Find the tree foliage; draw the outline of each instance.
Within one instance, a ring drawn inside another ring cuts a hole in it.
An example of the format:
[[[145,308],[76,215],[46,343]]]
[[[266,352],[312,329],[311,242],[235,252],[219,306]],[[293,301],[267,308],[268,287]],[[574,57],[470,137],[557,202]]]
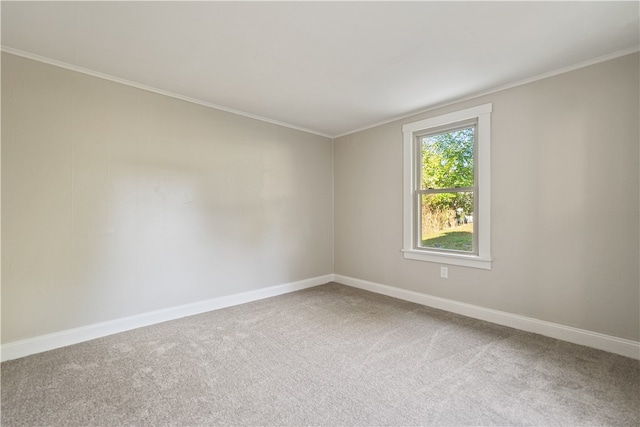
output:
[[[468,128],[463,129],[434,135],[423,138],[422,145],[423,168],[422,173],[423,189],[432,188],[436,189],[474,186],[474,128]]]
[[[422,166],[421,183],[422,189],[442,189],[466,187],[473,187],[474,183],[474,127],[461,129],[424,137],[421,144]],[[449,210],[454,211],[456,216],[461,217],[473,214],[473,193],[469,192],[436,193],[428,197],[428,207],[432,210]]]

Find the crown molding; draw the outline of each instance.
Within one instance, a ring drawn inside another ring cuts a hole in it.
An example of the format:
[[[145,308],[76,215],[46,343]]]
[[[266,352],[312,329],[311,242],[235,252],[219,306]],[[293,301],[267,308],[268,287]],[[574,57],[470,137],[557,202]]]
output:
[[[532,76],[515,82],[502,85],[486,90],[428,106],[422,109],[381,121],[373,123],[357,129],[340,134],[331,137],[335,139],[408,118],[433,111],[441,108],[495,93],[567,73],[596,64],[604,62],[635,53],[640,51],[640,45],[625,49],[575,64],[557,69],[544,73]]]
[[[369,124],[359,128],[335,135],[328,134],[269,118],[211,103],[117,77],[46,57],[34,54],[2,45],[0,51],[51,65],[110,81],[181,100],[214,109],[242,116],[264,122],[328,138],[335,139],[422,114],[455,104],[531,83],[611,60],[640,51],[640,45],[618,51],[582,62],[564,67],[486,90],[428,106],[422,109],[398,116]]]
[[[188,102],[210,108],[230,113],[268,123],[328,138],[334,138],[327,134],[288,123],[230,108],[220,105],[207,102],[150,86],[128,80],[75,65],[9,47],[2,45],[0,49],[3,52],[61,68],[117,83],[162,95]]]

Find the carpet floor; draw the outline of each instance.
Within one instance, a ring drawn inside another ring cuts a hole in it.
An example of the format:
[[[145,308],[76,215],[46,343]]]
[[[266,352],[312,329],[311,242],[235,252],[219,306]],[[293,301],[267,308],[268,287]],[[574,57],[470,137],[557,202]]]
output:
[[[336,284],[331,283],[310,289],[156,325],[2,363],[1,368],[1,426],[242,425],[349,426],[464,425],[585,425],[640,426],[640,361],[532,334]]]

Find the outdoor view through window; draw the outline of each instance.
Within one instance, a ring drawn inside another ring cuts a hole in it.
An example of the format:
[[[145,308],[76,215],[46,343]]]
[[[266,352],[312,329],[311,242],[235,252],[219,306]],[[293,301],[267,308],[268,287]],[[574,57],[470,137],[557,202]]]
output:
[[[420,152],[420,184],[417,196],[419,200],[418,207],[420,211],[418,217],[420,238],[417,246],[425,249],[477,253],[474,236],[475,188],[474,155],[476,125],[467,123],[435,133],[419,136],[417,141]]]

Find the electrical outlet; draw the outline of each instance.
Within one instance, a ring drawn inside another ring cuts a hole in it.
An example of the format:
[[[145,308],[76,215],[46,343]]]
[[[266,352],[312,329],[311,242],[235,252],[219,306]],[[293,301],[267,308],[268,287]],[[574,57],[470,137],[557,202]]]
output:
[[[441,267],[440,270],[440,277],[443,278],[447,279],[448,277],[448,267]]]

